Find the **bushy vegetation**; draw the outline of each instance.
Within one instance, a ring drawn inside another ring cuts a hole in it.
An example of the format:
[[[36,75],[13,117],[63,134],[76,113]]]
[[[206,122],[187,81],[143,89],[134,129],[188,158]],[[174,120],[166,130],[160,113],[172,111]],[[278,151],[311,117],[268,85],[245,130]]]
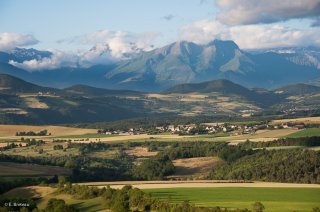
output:
[[[46,143],[42,140],[31,139],[27,138],[28,139],[21,138],[21,142],[26,143],[26,146],[33,146],[31,145],[41,146],[39,145]],[[23,145],[21,143],[17,144],[13,142],[7,142],[7,146],[1,147],[0,146],[0,151],[3,151],[19,147],[22,147]]]
[[[48,135],[48,132],[47,130],[42,130],[39,132],[30,131],[26,132],[16,132],[16,136],[44,136]],[[50,133],[49,133],[50,136],[52,134]]]
[[[135,168],[133,174],[134,178],[144,180],[163,180],[165,176],[172,174],[173,174],[174,170],[174,166],[172,162],[167,155],[159,154],[159,155],[143,161],[142,163]]]
[[[44,211],[47,212],[77,212],[80,210],[77,210],[74,206],[70,205],[67,205],[64,200],[60,199],[57,199],[53,198],[49,200],[47,206]]]
[[[15,155],[10,155],[0,154],[0,161],[5,162],[30,163],[44,165],[63,166],[61,167],[73,168],[73,173],[71,179],[76,182],[83,181],[98,181],[117,180],[121,180],[130,179],[130,172],[133,166],[132,159],[128,156],[124,154],[119,155],[116,159],[108,159],[89,157],[84,156],[86,155],[75,156],[71,156],[49,157],[44,156],[42,157],[34,157]]]
[[[243,156],[252,154],[256,151],[250,149],[248,150],[244,149],[239,146],[229,145],[225,142],[175,142],[170,145],[169,148],[165,149],[163,153],[167,155],[171,160],[183,158],[203,157],[214,156],[218,156],[227,161],[233,161]]]
[[[168,212],[166,211],[175,212],[186,212],[188,211],[197,212],[248,212],[251,210],[245,209],[236,209],[234,210],[225,208],[215,207],[201,207],[191,204],[187,201],[180,203],[171,203],[166,200],[162,200],[154,198],[150,195],[136,188],[132,188],[131,186],[125,186],[121,189],[113,189],[109,187],[100,189],[96,188],[92,188],[87,186],[67,184],[67,185],[59,189],[59,192],[73,195],[76,198],[82,198],[86,197],[89,198],[102,197],[104,201],[104,206],[114,212],[142,211],[159,211]]]
[[[7,145],[2,147],[0,147],[0,151],[3,151],[15,148],[19,146],[18,144],[12,143],[7,143]]]
[[[209,179],[226,179],[249,180],[257,180],[278,182],[303,183],[320,183],[320,152],[298,149],[294,149],[292,150],[284,150],[260,151],[255,154],[243,157],[233,162],[225,164],[222,164],[214,169],[209,175]]]
[[[313,137],[294,138],[283,138],[272,141],[266,142],[252,142],[246,141],[248,142],[240,143],[239,146],[240,146],[247,149],[254,148],[275,147],[282,146],[305,146],[307,147],[320,146],[320,137],[318,136],[311,136]]]
[[[63,150],[63,148],[64,150],[63,145],[54,145],[53,148],[55,150]]]

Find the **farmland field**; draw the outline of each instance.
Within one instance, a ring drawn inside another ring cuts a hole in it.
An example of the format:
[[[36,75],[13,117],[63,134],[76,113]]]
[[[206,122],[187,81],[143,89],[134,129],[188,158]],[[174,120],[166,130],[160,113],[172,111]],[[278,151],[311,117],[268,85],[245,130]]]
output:
[[[43,176],[64,175],[69,175],[71,174],[71,170],[67,168],[60,167],[54,166],[48,166],[32,164],[23,164],[7,162],[0,162],[0,177],[13,177],[34,176]]]
[[[302,118],[290,119],[285,119],[273,120],[272,122],[273,124],[290,123],[303,123],[307,124],[314,123],[320,123],[320,117],[306,117]]]
[[[168,199],[173,202],[181,202],[185,200],[190,200],[190,202],[200,206],[216,206],[232,208],[246,208],[251,209],[252,203],[258,201],[263,203],[266,209],[265,211],[279,212],[300,211],[310,211],[315,207],[320,207],[319,199],[320,197],[320,188],[310,188],[166,188],[164,189],[145,189],[144,191],[152,194],[153,197],[164,199]]]
[[[71,138],[69,139],[78,138],[98,138],[113,137],[118,136],[120,135],[112,134],[114,135],[98,134],[78,134],[76,135],[72,135],[58,136],[54,138]]]
[[[266,208],[265,212],[287,212],[297,210],[295,211],[304,212],[310,211],[315,207],[319,207],[320,188],[309,188],[288,188],[284,187],[280,188],[276,187],[231,187],[209,188],[204,187],[200,188],[154,188],[144,189],[144,192],[150,193],[153,197],[168,200],[175,203],[187,200],[199,206],[217,206],[229,208],[245,208],[252,209],[251,205],[256,201],[262,202]],[[37,199],[38,208],[43,209],[50,198],[64,199],[67,204],[71,204],[82,211],[99,211],[104,209],[103,199],[100,197],[82,200],[76,199],[70,195],[55,193],[56,189],[54,188],[43,186],[31,186],[25,187],[16,188],[4,194],[3,197],[15,197],[28,198],[32,197]],[[281,186],[281,183],[276,183],[275,186]],[[268,183],[272,186],[274,183]],[[289,186],[288,184],[284,184],[284,186]],[[216,183],[220,185],[224,183]],[[257,186],[261,185],[258,182]]]
[[[194,136],[188,135],[184,136],[180,136],[176,134],[170,134],[166,133],[154,135],[143,134],[135,135],[113,135],[97,134],[97,129],[87,129],[67,127],[55,126],[39,126],[17,125],[0,125],[0,137],[3,141],[15,139],[18,140],[21,138],[14,135],[17,132],[31,131],[38,132],[45,129],[52,135],[50,136],[23,136],[25,137],[36,138],[48,140],[57,139],[69,139],[73,141],[77,139],[87,139],[82,141],[75,141],[78,142],[85,143],[101,141],[102,142],[133,142],[156,141],[174,141],[172,140],[181,141],[226,141],[243,142],[249,139],[252,141],[268,141],[276,139],[276,138],[288,136],[300,131],[293,129],[262,130],[258,130],[255,134],[233,135],[229,133],[223,133],[211,135],[198,135]],[[313,133],[317,134],[317,131]]]
[[[209,172],[213,167],[222,162],[218,157],[194,157],[196,158],[179,159],[173,160],[173,163],[176,168],[173,176],[169,176],[169,178],[172,177],[194,177],[200,177],[200,178],[205,174]]]
[[[122,181],[100,182],[95,182],[77,183],[83,185],[93,186],[104,187],[108,185],[113,188],[117,189],[121,188],[126,185],[131,185],[134,187],[141,189],[162,189],[167,188],[165,189],[178,188],[235,188],[239,187],[244,188],[315,188],[320,189],[320,184],[312,184],[290,183],[263,182],[256,181],[250,182],[244,182],[225,180],[193,180],[189,181],[187,180],[171,181],[167,181],[160,180],[156,181]]]
[[[15,155],[25,156],[30,157],[42,157],[61,156],[70,155],[68,156],[74,155],[78,155],[79,153],[79,151],[75,148],[68,148],[64,150],[54,150],[54,145],[56,145],[56,143],[50,142],[45,142],[47,143],[40,145],[42,146],[37,146],[21,147],[13,149],[10,149],[6,151],[6,154]],[[66,148],[67,144],[65,143],[61,145],[64,146],[62,147]],[[40,154],[39,152],[42,148],[43,153]]]
[[[320,128],[309,128],[302,130],[286,136],[284,137],[294,138],[315,136],[320,136]]]
[[[91,134],[95,133],[98,131],[95,129],[86,129],[70,127],[55,126],[49,125],[38,126],[26,125],[0,125],[0,137],[11,137],[16,135],[16,132],[22,132],[31,131],[38,132],[45,129],[48,130],[48,133],[51,133],[52,136],[64,136],[68,135],[68,136],[72,135]]]

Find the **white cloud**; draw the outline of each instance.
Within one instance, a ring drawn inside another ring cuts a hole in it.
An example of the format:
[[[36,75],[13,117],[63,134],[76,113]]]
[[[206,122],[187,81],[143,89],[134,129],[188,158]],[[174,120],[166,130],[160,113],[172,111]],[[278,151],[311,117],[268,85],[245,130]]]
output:
[[[320,46],[320,28],[300,29],[293,29],[279,24],[249,25],[242,25],[229,27],[217,21],[211,20],[203,20],[181,28],[179,39],[184,40],[192,41],[196,43],[204,44],[214,39],[231,40],[235,41],[241,48],[248,49],[268,48],[277,47],[302,46],[315,45]]]
[[[40,42],[31,35],[28,35],[16,33],[4,32],[2,33],[0,33],[0,51],[9,51],[17,47],[21,47],[25,46],[34,45]]]
[[[262,48],[285,47],[300,46],[309,46],[311,45],[320,46],[320,39],[319,35],[320,33],[320,29],[316,28],[312,29],[295,29],[276,24],[277,25],[255,25],[239,26],[230,28],[230,38],[237,42],[240,47],[245,48],[251,49]]]
[[[218,20],[225,24],[230,25],[246,24],[269,23],[283,21],[291,19],[300,18],[306,18],[315,17],[320,15],[320,0],[215,0],[216,4],[222,11],[218,14]]]
[[[119,58],[126,57],[127,54],[129,54],[141,51],[141,50],[148,51],[154,48],[153,43],[156,37],[160,34],[156,32],[134,33],[122,31],[101,30],[81,36],[74,37],[70,39],[64,40],[60,40],[59,42],[79,43],[82,44],[96,46],[109,46],[109,50],[112,57]]]
[[[183,26],[180,30],[179,40],[183,40],[192,41],[196,43],[205,44],[214,39],[219,39],[223,40],[230,39],[230,35],[229,28],[221,23],[216,21],[206,20],[200,20],[202,21],[195,22],[189,25]]]
[[[37,71],[57,69],[63,67],[89,67],[98,64],[108,64],[112,62],[130,57],[130,54],[136,53],[143,50],[146,51],[153,49],[152,43],[154,39],[159,34],[155,33],[149,33],[137,34],[120,31],[114,31],[102,30],[82,36],[75,37],[70,40],[60,40],[59,43],[68,42],[76,42],[94,46],[88,51],[84,51],[76,53],[68,53],[57,50],[51,50],[52,56],[48,58],[43,58],[39,60],[35,60],[24,61],[21,63],[14,61],[10,61],[9,64],[10,64],[28,71]]]
[[[52,70],[64,67],[74,67],[72,68],[81,67],[89,67],[98,64],[107,64],[113,62],[115,59],[109,54],[107,46],[98,46],[98,45],[88,51],[84,52],[74,53],[69,53],[57,50],[48,50],[52,53],[51,57],[45,57],[38,60],[35,59],[31,60],[27,60],[20,63],[12,60],[9,61],[9,65],[10,64],[17,67],[31,72],[34,71]]]
[[[11,60],[10,59],[9,64],[28,71],[29,71],[50,70],[55,69],[62,67],[77,67],[78,61],[78,57],[75,55],[56,50],[49,50],[53,53],[51,57],[45,57],[39,60],[34,59],[32,60],[28,60],[24,61],[21,63]]]

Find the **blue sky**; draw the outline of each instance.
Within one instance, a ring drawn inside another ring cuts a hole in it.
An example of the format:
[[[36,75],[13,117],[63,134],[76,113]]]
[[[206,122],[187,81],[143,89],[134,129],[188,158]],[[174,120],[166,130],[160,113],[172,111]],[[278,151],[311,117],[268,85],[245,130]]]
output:
[[[146,32],[157,32],[161,33],[157,42],[161,44],[174,41],[177,36],[178,29],[182,26],[195,21],[214,17],[216,10],[213,2],[200,1],[194,0],[163,0],[159,1],[153,0],[136,0],[132,1],[126,0],[90,0],[85,1],[73,0],[50,0],[46,1],[38,0],[30,0],[26,1],[20,0],[2,0],[0,3],[0,29],[4,32],[15,32],[25,34],[32,34],[41,42],[35,47],[42,48],[61,48],[65,49],[71,47],[64,44],[60,45],[56,41],[62,39],[69,38],[105,29],[119,31],[117,30],[141,33]],[[163,17],[168,17],[172,16],[172,20],[167,20]]]
[[[42,50],[50,50],[53,54],[52,58],[47,58],[37,61],[12,62],[11,64],[29,70],[53,69],[64,65],[71,66],[87,66],[112,60],[123,59],[126,55],[140,51],[148,51],[179,40],[185,40],[201,44],[206,44],[214,39],[233,40],[243,49],[258,49],[299,46],[320,46],[320,0],[182,0],[27,0],[0,0],[0,51],[11,52],[15,47],[28,48],[36,48]]]

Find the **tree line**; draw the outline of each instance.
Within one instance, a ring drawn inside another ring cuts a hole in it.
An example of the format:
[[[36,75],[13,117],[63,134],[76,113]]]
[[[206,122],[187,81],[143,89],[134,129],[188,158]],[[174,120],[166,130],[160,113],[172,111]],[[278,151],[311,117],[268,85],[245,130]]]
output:
[[[263,142],[250,142],[249,140],[243,143],[238,144],[245,149],[258,148],[272,147],[287,146],[303,146],[307,147],[320,146],[320,136],[311,136],[311,137],[291,138],[281,138],[273,141]]]
[[[265,150],[257,152],[256,154],[245,156],[233,162],[221,164],[209,173],[208,179],[223,180],[229,180],[233,179],[242,180],[255,180],[276,182],[299,183],[320,183],[320,152],[316,151],[301,149],[293,149],[289,150]]]
[[[246,209],[231,209],[216,207],[200,207],[185,201],[181,203],[172,203],[167,200],[162,200],[155,198],[151,195],[129,185],[125,186],[121,189],[113,189],[108,186],[100,189],[96,187],[92,187],[84,185],[74,185],[70,183],[66,183],[65,185],[60,185],[58,192],[71,195],[75,198],[82,199],[87,199],[99,197],[102,197],[104,206],[114,212],[142,211],[185,212],[249,212],[252,210]],[[258,211],[257,209],[252,211]]]
[[[16,132],[16,136],[42,136],[51,135],[51,133],[48,134],[48,132],[45,128],[45,130],[42,130],[38,132],[31,131],[23,132]]]

